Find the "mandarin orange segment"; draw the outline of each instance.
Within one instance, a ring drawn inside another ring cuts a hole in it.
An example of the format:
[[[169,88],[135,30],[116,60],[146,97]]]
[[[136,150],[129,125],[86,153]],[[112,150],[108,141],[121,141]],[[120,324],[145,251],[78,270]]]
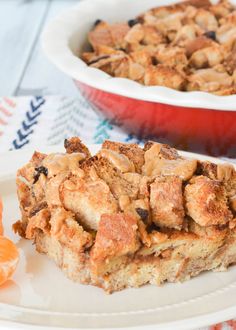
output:
[[[2,220],[3,214],[3,206],[1,196],[0,198],[0,235],[3,235],[3,224]]]
[[[0,237],[0,285],[2,284],[11,277],[15,270],[19,260],[19,253],[17,248],[13,242],[9,239],[5,237],[1,236]]]

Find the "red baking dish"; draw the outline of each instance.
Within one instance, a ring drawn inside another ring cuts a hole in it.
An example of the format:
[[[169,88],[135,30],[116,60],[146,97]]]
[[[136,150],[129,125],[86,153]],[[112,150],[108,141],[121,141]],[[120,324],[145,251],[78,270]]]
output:
[[[79,87],[83,95],[93,104],[104,113],[106,117],[116,122],[122,122],[130,133],[134,133],[141,137],[146,137],[152,139],[157,138],[159,142],[169,143],[182,150],[191,150],[212,155],[225,155],[229,157],[236,157],[236,112],[228,111],[216,111],[208,109],[183,107],[133,99],[99,90],[82,83],[76,81],[77,86]]]
[[[236,95],[226,96],[217,96],[212,94],[200,92],[181,92],[164,87],[157,86],[151,87],[143,86],[131,80],[120,78],[113,78],[98,69],[89,67],[79,58],[79,54],[87,47],[86,42],[87,34],[95,20],[99,18],[110,22],[121,21],[134,17],[138,14],[152,7],[169,3],[173,3],[176,1],[154,0],[136,0],[134,5],[133,1],[125,0],[89,0],[81,2],[75,7],[65,12],[48,25],[43,34],[43,49],[50,60],[66,74],[72,78],[86,99],[104,115],[117,124],[122,123],[129,133],[139,135],[137,137],[155,139],[161,142],[166,142],[180,149],[200,152],[216,156],[236,157]]]

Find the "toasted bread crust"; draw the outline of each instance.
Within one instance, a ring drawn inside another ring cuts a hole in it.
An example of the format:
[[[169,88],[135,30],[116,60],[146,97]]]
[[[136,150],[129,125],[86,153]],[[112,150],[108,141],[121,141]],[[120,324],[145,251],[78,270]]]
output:
[[[117,152],[126,156],[134,163],[136,172],[141,172],[141,169],[144,163],[144,153],[143,149],[136,144],[128,144],[116,142],[112,142],[112,141],[107,140],[103,142],[102,147],[104,149],[109,149]]]
[[[73,138],[66,143],[67,153],[46,155],[35,152],[30,162],[18,171],[17,178],[18,195],[22,217],[12,228],[20,235],[35,242],[37,251],[46,254],[55,261],[70,278],[77,282],[99,286],[108,292],[116,291],[128,287],[137,287],[148,283],[160,285],[166,281],[173,282],[186,280],[204,270],[223,269],[236,262],[236,205],[235,201],[236,189],[236,170],[230,165],[218,165],[207,162],[185,159],[179,155],[176,150],[164,145],[148,142],[143,149],[134,144],[128,145],[107,141],[97,155],[90,157],[90,153],[79,139]]]
[[[96,22],[88,36],[88,40],[94,51],[82,53],[82,57],[88,65],[102,70],[114,77],[128,78],[146,86],[162,86],[185,92],[198,90],[219,95],[231,95],[236,93],[236,83],[235,79],[236,65],[235,28],[236,7],[228,0],[219,1],[212,4],[210,0],[185,0],[174,4],[153,8],[126,22],[120,23],[110,23],[102,21]]]
[[[185,214],[184,209],[183,197],[182,190],[182,180],[177,177],[170,176],[164,177],[157,177],[151,185],[150,196],[150,202],[152,210],[152,218],[154,223],[158,226],[163,227],[167,227],[181,229],[183,224]]]
[[[76,153],[74,152],[83,153],[87,157],[91,157],[90,151],[89,150],[81,141],[78,137],[74,137],[70,139],[65,139],[64,143],[64,147],[65,147],[67,153]]]
[[[234,218],[228,207],[227,202],[226,192],[225,188],[221,182],[214,180],[208,178],[203,176],[198,176],[200,177],[193,178],[187,186],[186,185],[185,192],[186,206],[188,215],[192,217],[194,221],[203,226],[220,225],[224,225],[228,222]]]

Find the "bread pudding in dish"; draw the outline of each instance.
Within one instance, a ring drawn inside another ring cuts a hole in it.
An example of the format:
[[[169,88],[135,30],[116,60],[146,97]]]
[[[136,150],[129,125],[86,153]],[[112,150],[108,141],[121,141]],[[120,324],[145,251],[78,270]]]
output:
[[[173,6],[166,7],[166,0],[138,0],[134,2],[127,0],[89,0],[80,2],[74,7],[66,11],[47,25],[42,36],[42,46],[47,57],[58,69],[75,82],[76,87],[95,109],[113,123],[122,126],[131,136],[135,135],[142,139],[155,140],[171,145],[181,150],[186,150],[214,156],[236,157],[236,106],[234,90],[234,29],[232,21],[236,0],[220,2],[194,1],[176,4],[176,0],[167,1]],[[161,15],[165,16],[168,11],[164,24],[159,24]],[[185,16],[176,24],[173,18]],[[170,26],[166,22],[171,16],[173,20]],[[211,47],[218,50],[208,52]],[[187,31],[195,28],[192,34]],[[150,31],[145,33],[138,30],[146,30]],[[154,10],[155,6],[163,6]],[[215,31],[216,21],[218,26]]]
[[[236,7],[227,0],[222,0],[213,5],[209,0],[190,0],[171,5],[154,8],[126,22],[109,24],[108,22],[97,20],[88,36],[89,42],[92,47],[92,51],[82,53],[82,58],[89,66],[100,69],[114,77],[127,78],[147,86],[163,86],[182,91],[200,91],[212,93],[219,95],[231,95],[236,93]]]
[[[131,287],[138,287],[148,283],[158,285],[167,282],[182,282],[207,270],[225,270],[230,265],[236,263],[236,169],[230,164],[216,164],[206,161],[184,158],[167,145],[151,142],[146,143],[143,149],[135,144],[127,144],[105,141],[97,154],[93,156],[79,138],[75,137],[65,141],[66,153],[46,154],[35,152],[28,164],[19,169],[17,175],[17,188],[22,218],[12,226],[19,235],[34,242],[38,252],[49,255],[71,280],[85,284],[91,284],[102,288],[109,293]]]

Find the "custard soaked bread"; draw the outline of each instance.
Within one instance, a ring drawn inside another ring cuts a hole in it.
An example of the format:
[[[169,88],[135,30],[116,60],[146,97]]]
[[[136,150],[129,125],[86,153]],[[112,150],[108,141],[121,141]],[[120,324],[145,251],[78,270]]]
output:
[[[149,142],[142,148],[135,144],[125,144],[108,141],[104,142],[101,149],[94,157],[77,137],[65,141],[66,154],[45,154],[34,152],[31,161],[18,171],[17,176],[18,195],[22,217],[14,226],[14,230],[24,237],[31,240],[35,243],[37,251],[47,254],[72,280],[101,287],[109,293],[129,287],[137,287],[149,283],[159,285],[165,281],[172,282],[183,281],[206,270],[224,270],[231,264],[236,263],[236,172],[233,166],[226,164],[215,164],[181,157],[176,150],[162,144]]]
[[[128,21],[117,23],[108,22],[97,20],[88,34],[88,40],[91,47],[90,51],[82,53],[82,58],[89,66],[103,71],[114,77],[128,78],[146,86],[162,86],[182,91],[199,91],[213,93],[217,95],[230,95],[236,93],[236,6],[229,0],[212,1],[206,0],[190,0],[151,9]]]

